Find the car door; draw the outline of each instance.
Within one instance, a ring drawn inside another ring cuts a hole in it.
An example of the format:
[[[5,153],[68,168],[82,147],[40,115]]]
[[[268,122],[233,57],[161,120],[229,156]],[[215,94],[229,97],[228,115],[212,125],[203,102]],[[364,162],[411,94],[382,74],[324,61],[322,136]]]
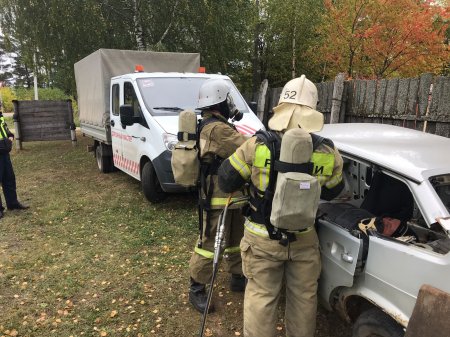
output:
[[[322,270],[319,283],[319,295],[323,300],[324,304],[329,305],[330,300],[333,290],[342,287],[352,287],[355,276],[359,271],[363,263],[363,240],[358,236],[354,236],[352,230],[342,227],[338,223],[322,217],[318,221],[317,229],[321,253]],[[353,201],[360,199],[364,193],[367,170],[368,166],[353,160],[347,158],[343,173],[346,184],[346,190]],[[346,199],[347,204],[352,207],[357,207],[354,202],[348,202]],[[338,199],[334,202],[340,202]]]
[[[121,163],[122,153],[122,142],[123,130],[121,126],[119,113],[120,103],[120,83],[113,83],[111,87],[111,98],[110,115],[111,137],[113,156],[114,166],[120,167]]]
[[[134,116],[136,122],[132,125],[124,127],[124,136],[122,139],[122,147],[124,163],[121,169],[137,179],[140,180],[140,164],[139,166],[141,148],[150,141],[146,137],[148,134],[148,126],[143,115],[142,110],[133,85],[131,81],[125,81],[123,87],[123,104],[130,105],[133,107]]]
[[[318,232],[321,255],[322,268],[322,272],[320,277],[319,288],[320,297],[324,299],[326,303],[328,303],[333,290],[340,287],[352,287],[356,269],[361,264],[362,258],[362,240],[352,235],[346,230],[331,222],[324,220],[319,220]]]

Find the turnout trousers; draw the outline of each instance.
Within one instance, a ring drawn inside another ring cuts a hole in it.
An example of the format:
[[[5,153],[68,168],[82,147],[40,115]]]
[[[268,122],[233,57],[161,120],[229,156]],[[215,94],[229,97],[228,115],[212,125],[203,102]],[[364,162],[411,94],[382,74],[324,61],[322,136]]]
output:
[[[194,252],[191,257],[189,265],[190,273],[190,277],[199,283],[206,284],[210,282],[212,275],[212,271],[214,251],[214,242],[219,218],[222,211],[220,208],[209,211],[210,221],[210,227],[206,226],[206,212],[203,213],[204,223],[202,237],[198,239]],[[226,216],[225,229],[225,233],[224,237],[226,245],[223,254],[224,270],[233,274],[242,274],[242,268],[239,244],[243,234],[243,226],[245,218],[242,215],[240,209],[229,209]]]
[[[17,199],[16,188],[16,180],[11,160],[9,154],[0,154],[0,182],[2,186],[4,197],[5,195],[6,205],[8,208],[13,207],[18,203]],[[1,198],[0,196],[0,210],[3,211],[4,209]]]
[[[246,229],[240,246],[242,255],[243,271],[248,280],[244,301],[244,337],[273,337],[277,336],[276,324],[278,320],[277,313],[278,303],[284,283],[286,292],[285,319],[286,337],[313,337],[315,332],[317,305],[317,287],[321,266],[318,239],[315,229],[311,228],[310,230],[297,234],[297,240],[289,243],[286,247],[281,245],[275,240],[253,234]]]

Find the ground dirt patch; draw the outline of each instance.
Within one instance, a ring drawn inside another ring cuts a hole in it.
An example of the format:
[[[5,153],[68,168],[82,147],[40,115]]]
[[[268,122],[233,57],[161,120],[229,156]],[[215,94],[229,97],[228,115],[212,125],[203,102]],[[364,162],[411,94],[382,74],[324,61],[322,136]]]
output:
[[[191,195],[171,195],[165,203],[154,205],[145,201],[138,182],[120,171],[104,175],[98,172],[94,158],[85,148],[91,141],[79,136],[78,146],[73,147],[70,142],[46,142],[24,143],[22,151],[13,150],[12,158],[16,173],[19,199],[31,207],[25,211],[6,211],[4,218],[0,220],[0,336],[198,336],[201,316],[188,304],[188,263],[197,233],[196,198]],[[208,318],[207,326],[211,336],[231,336],[242,335],[242,294],[231,293],[228,289],[228,276],[220,272],[214,298],[217,311]],[[317,337],[348,337],[350,329],[333,314],[319,310]]]

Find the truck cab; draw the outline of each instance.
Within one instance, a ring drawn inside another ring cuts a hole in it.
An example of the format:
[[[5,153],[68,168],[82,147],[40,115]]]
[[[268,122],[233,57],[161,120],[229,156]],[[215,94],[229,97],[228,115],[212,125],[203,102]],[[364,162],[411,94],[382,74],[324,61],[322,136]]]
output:
[[[228,82],[231,88],[231,94],[238,109],[243,112],[244,116],[242,120],[236,123],[237,131],[250,136],[263,127],[261,122],[251,110],[229,77],[222,75],[198,73],[164,73],[160,72],[150,73],[141,72],[116,76],[111,79],[110,94],[110,109],[109,122],[111,133],[111,144],[97,144],[96,153],[99,169],[103,172],[110,172],[114,167],[130,175],[141,182],[144,194],[149,201],[154,202],[162,201],[167,192],[181,192],[187,189],[175,184],[171,168],[171,152],[177,142],[178,122],[179,113],[184,110],[196,111],[200,119],[200,110],[196,109],[199,89],[204,81],[211,78],[223,79]],[[100,151],[101,146],[106,148]]]

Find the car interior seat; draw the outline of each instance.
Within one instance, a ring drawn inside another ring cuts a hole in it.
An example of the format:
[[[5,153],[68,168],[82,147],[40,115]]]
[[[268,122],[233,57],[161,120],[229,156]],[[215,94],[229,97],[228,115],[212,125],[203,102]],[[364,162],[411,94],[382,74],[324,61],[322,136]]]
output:
[[[409,221],[412,217],[414,209],[414,200],[412,194],[407,186],[399,180],[385,174],[379,171],[376,171],[372,179],[371,185],[360,207],[368,211],[376,216],[385,216],[398,219],[402,222]]]

